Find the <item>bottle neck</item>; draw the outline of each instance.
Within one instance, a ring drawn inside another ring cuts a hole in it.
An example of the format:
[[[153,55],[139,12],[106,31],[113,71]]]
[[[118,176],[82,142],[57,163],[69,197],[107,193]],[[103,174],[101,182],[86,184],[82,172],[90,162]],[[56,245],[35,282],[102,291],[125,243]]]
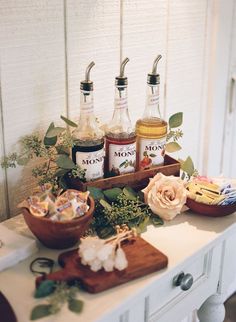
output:
[[[98,140],[99,142],[104,139],[103,138],[104,134],[100,129],[94,113],[93,92],[94,91],[89,91],[81,90],[80,99],[80,111],[79,124],[75,131],[73,133],[74,138],[77,142],[79,140],[86,141],[86,144],[90,141],[89,144],[95,144]]]
[[[115,91],[115,103],[113,115],[112,119],[107,128],[107,135],[110,137],[130,137],[130,135],[135,135],[134,130],[132,126],[128,110],[127,88],[127,86],[117,86],[116,84]]]
[[[87,117],[91,115],[93,115],[94,111],[93,92],[94,91],[89,91],[81,90],[80,97],[80,117],[84,117],[83,116]]]
[[[115,112],[120,113],[125,113],[128,109],[128,104],[127,91],[127,87],[125,86],[116,86],[115,89]]]
[[[157,118],[161,119],[162,118],[161,116],[159,104],[159,84],[155,85],[147,84],[146,104],[146,106],[144,111],[143,118]]]

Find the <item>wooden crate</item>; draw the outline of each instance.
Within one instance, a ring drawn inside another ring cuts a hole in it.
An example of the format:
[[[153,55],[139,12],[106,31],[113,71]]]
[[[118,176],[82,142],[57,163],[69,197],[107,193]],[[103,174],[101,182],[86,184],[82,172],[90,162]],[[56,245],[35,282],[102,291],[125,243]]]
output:
[[[163,173],[165,175],[170,175],[179,176],[180,172],[180,163],[168,155],[165,154],[164,165],[153,167],[150,169],[139,171],[132,173],[125,174],[114,177],[100,179],[83,183],[79,179],[71,178],[66,178],[67,184],[69,188],[76,189],[82,191],[86,191],[88,186],[97,187],[103,189],[107,189],[115,187],[120,187],[129,186],[134,188],[141,189],[148,185],[149,179],[159,172]]]

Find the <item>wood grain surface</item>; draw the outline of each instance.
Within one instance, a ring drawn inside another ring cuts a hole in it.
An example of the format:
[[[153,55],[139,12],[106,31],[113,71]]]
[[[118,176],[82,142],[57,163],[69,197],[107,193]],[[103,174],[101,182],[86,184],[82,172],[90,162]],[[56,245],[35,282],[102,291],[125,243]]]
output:
[[[138,171],[134,173],[130,173],[108,178],[103,179],[99,179],[95,181],[92,181],[84,183],[77,179],[68,177],[66,178],[68,187],[74,189],[86,191],[88,187],[96,187],[102,189],[109,189],[115,187],[120,187],[129,186],[135,189],[141,189],[145,188],[148,184],[150,179],[154,176],[159,172],[165,175],[170,175],[179,176],[180,172],[180,163],[176,160],[172,158],[168,155],[165,154],[164,165],[156,166],[149,169],[145,170]]]
[[[122,284],[137,278],[157,271],[166,267],[168,263],[168,260],[166,256],[143,239],[140,236],[130,241],[122,243],[122,247],[126,255],[128,262],[128,267],[124,270],[121,271],[115,270],[111,272],[107,272],[103,269],[96,272],[91,271],[89,267],[81,264],[77,249],[61,254],[58,259],[59,263],[63,268],[62,270],[46,275],[43,279],[40,277],[35,281],[38,286],[42,280],[45,279],[70,282],[79,281],[85,290],[91,293],[97,293],[118,285]]]

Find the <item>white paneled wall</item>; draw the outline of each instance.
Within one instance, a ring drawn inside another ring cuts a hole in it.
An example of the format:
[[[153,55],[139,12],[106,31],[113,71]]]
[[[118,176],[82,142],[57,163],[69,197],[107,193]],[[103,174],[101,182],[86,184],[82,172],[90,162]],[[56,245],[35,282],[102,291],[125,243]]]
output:
[[[17,1],[12,0],[8,1],[1,1],[0,8],[0,48],[1,70],[2,109],[4,124],[5,151],[8,153],[15,149],[14,145],[22,136],[47,127],[51,120],[57,120],[61,113],[66,113],[65,96],[65,53],[64,30],[64,5],[63,1],[53,0],[36,0],[38,1],[25,0]],[[20,168],[8,170],[7,175],[9,202],[10,213],[14,214],[16,210],[16,205],[22,198],[26,197],[32,187],[36,181],[32,180],[30,166],[25,169]]]
[[[158,66],[161,77],[161,99],[162,111],[166,118],[175,112],[184,111],[184,137],[182,141],[183,151],[180,156],[192,155],[197,167],[202,164],[203,156],[201,141],[202,130],[206,130],[205,119],[208,108],[206,102],[208,67],[206,63],[212,42],[208,41],[212,18],[216,14],[209,9],[211,3],[227,3],[221,0],[123,0],[121,6],[120,1],[99,0],[0,0],[0,55],[1,109],[3,123],[0,126],[0,156],[13,150],[20,137],[46,128],[52,120],[59,121],[60,113],[77,120],[79,112],[79,90],[80,82],[84,77],[85,68],[90,61],[94,60],[96,64],[91,73],[95,86],[95,112],[103,122],[108,122],[112,115],[114,87],[114,78],[118,75],[120,58],[128,56],[130,60],[126,69],[126,74],[129,78],[129,94],[130,112],[133,122],[142,115],[144,106],[146,77],[157,54],[161,53],[163,57]],[[29,193],[35,183],[30,174],[31,167],[24,168],[8,169],[6,175],[0,169],[0,220],[16,213],[16,204]],[[1,129],[4,124],[3,137]]]
[[[221,161],[222,172],[227,176],[231,176],[236,177],[236,169],[235,165],[236,151],[236,143],[235,145],[236,139],[236,3],[234,0],[234,6],[232,27],[232,31],[230,51],[230,57],[228,75],[228,81],[227,83],[228,87],[228,91],[226,108],[226,112],[225,129],[224,138],[223,153]]]
[[[201,110],[203,88],[205,75],[203,69],[205,56],[206,36],[207,1],[203,0],[187,1],[182,1],[170,0],[169,6],[168,25],[167,63],[166,82],[167,86],[166,93],[166,116],[179,111],[183,111],[184,115],[184,121],[183,128],[184,136],[182,141],[183,151],[181,154],[184,158],[190,155],[195,162],[199,166],[198,156],[201,148],[200,141],[200,125],[204,116]]]
[[[164,105],[164,91],[165,77],[166,55],[168,1],[164,0],[156,1],[137,0],[133,1],[128,1],[124,1],[123,16],[123,40],[122,47],[123,57],[127,56],[131,61],[127,64],[126,73],[129,78],[129,108],[133,123],[140,117],[141,119],[145,104],[147,74],[151,72],[154,59],[159,53],[163,56],[158,65],[158,70],[161,76],[161,89],[160,87],[161,102],[162,108]]]
[[[6,187],[5,172],[4,170],[0,168],[0,221],[6,219],[7,215],[7,200]],[[1,119],[0,126],[0,155],[2,156],[4,153],[4,142],[3,135],[4,137],[3,124],[2,112],[1,93],[1,86],[0,88],[0,121]]]
[[[86,67],[91,61],[95,61],[95,65],[91,71],[91,78],[94,82],[94,90],[95,112],[100,119],[101,117],[103,122],[108,122],[111,117],[113,109],[114,81],[119,70],[120,26],[120,8],[119,1],[102,0],[92,1],[94,0],[86,1],[68,0],[66,9],[67,25],[67,46],[68,68],[68,84],[69,116],[74,119],[78,118],[79,114],[80,92],[80,81],[84,80]]]

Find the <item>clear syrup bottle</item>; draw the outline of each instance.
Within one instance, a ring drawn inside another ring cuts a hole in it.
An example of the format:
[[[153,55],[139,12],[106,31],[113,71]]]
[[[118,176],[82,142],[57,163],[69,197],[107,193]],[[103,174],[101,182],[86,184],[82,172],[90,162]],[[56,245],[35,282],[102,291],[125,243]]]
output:
[[[75,142],[74,146],[72,149],[72,158],[75,163],[79,165],[82,169],[86,170],[85,175],[86,181],[89,181],[104,177],[104,133],[99,127],[94,114],[93,89],[93,83],[90,79],[90,70],[96,64],[92,61],[88,66],[86,70],[85,76],[85,80],[80,83],[80,115],[77,129],[73,133],[74,142]]]
[[[115,99],[113,116],[111,121],[107,127],[106,134],[106,176],[114,176],[126,173],[134,172],[136,167],[136,138],[135,131],[131,123],[128,110],[128,103],[127,90],[128,80],[126,76],[124,76],[124,70],[126,65],[129,60],[127,57],[121,64],[120,69],[120,74],[115,80]]]
[[[136,123],[137,147],[137,170],[142,170],[150,168],[153,166],[162,165],[164,161],[165,148],[167,132],[167,122],[162,119],[160,111],[159,99],[160,76],[157,72],[157,65],[162,56],[158,55],[155,60],[153,64],[152,72],[148,74],[147,81],[147,86],[146,105],[142,119],[139,119]]]

